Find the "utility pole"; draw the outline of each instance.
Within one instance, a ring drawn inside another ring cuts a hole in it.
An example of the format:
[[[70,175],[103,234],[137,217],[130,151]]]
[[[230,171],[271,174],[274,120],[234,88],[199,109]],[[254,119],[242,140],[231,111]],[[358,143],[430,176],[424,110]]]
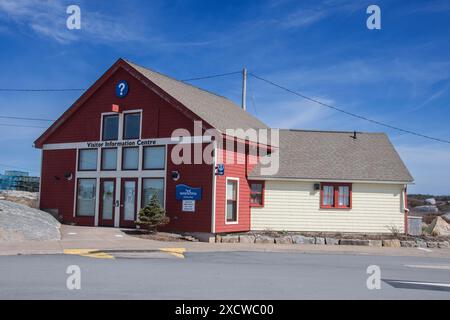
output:
[[[243,70],[243,74],[242,91],[242,109],[245,110],[246,110],[246,106],[247,84],[247,70],[244,66]]]

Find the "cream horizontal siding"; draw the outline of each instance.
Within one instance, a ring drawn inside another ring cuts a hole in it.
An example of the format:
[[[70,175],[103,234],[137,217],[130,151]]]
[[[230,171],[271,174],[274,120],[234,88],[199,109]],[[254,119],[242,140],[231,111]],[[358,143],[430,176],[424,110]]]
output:
[[[352,185],[352,209],[320,209],[320,191],[314,191],[313,182],[283,181],[265,181],[264,208],[251,208],[251,224],[252,230],[259,230],[270,229],[274,230],[299,231],[346,232],[383,233],[390,232],[388,227],[394,226],[403,232],[404,226],[404,215],[402,205],[402,185],[386,184],[374,184],[360,183]]]

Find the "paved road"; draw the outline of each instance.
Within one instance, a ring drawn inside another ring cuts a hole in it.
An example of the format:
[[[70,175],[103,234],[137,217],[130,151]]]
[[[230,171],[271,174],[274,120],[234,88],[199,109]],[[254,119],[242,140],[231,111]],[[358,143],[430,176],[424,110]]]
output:
[[[381,277],[387,279],[442,283],[450,284],[450,259],[353,255],[239,252],[187,253],[184,260],[169,254],[149,254],[146,259],[117,254],[116,259],[100,259],[70,255],[0,256],[0,298],[5,299],[181,299],[382,299],[450,299],[450,291],[395,288],[382,281],[380,290],[368,290],[366,286],[366,270],[369,265],[378,265],[381,269]],[[81,290],[67,290],[66,285],[66,270],[69,265],[78,265],[81,270]],[[443,287],[434,287],[443,290],[450,289]]]

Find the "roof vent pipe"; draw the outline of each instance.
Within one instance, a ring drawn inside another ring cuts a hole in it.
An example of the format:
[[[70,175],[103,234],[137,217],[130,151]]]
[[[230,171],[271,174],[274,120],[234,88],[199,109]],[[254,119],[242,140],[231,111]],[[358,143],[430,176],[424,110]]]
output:
[[[354,130],[352,138],[355,140],[357,139],[357,132],[355,131]]]

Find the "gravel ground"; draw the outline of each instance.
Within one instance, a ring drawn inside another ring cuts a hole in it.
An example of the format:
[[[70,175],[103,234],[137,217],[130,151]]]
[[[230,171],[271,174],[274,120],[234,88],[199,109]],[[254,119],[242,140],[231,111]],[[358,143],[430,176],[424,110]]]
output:
[[[56,219],[46,212],[31,208],[25,205],[4,200],[0,200],[0,241],[16,241],[35,240],[39,241],[58,240],[61,238],[60,231],[60,224]]]

